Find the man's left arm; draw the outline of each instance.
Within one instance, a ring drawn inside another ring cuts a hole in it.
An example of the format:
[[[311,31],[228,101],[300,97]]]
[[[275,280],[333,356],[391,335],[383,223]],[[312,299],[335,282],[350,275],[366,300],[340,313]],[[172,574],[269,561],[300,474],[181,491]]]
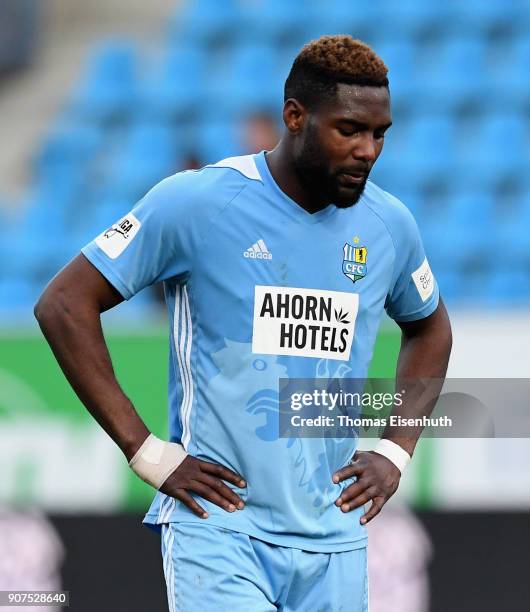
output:
[[[452,344],[451,326],[444,304],[440,298],[437,309],[428,316],[418,320],[398,323],[402,331],[402,337],[396,372],[397,389],[405,389],[410,397],[400,406],[395,406],[391,414],[407,418],[428,416],[432,410],[445,378]],[[421,427],[407,428],[407,435],[403,435],[401,428],[387,426],[383,434],[384,444],[392,451],[396,453],[396,463],[379,452],[373,451],[357,451],[349,465],[337,471],[333,476],[333,482],[338,483],[353,476],[357,477],[356,482],[345,489],[335,503],[344,512],[348,512],[372,500],[371,508],[361,517],[361,523],[365,524],[377,515],[384,505],[397,489],[402,474],[396,464],[402,459],[412,455],[422,429]],[[429,401],[421,401],[417,393],[426,390],[422,380],[427,381]]]

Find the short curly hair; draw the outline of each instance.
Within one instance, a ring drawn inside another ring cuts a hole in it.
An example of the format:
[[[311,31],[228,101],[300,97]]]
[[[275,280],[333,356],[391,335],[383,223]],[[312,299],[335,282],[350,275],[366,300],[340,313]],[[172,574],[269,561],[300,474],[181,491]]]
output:
[[[335,97],[337,84],[342,83],[353,85],[383,87],[388,87],[388,68],[380,57],[366,44],[348,35],[323,36],[306,44],[295,59],[285,83],[284,94],[284,101],[293,97],[312,110],[323,103],[332,101]]]

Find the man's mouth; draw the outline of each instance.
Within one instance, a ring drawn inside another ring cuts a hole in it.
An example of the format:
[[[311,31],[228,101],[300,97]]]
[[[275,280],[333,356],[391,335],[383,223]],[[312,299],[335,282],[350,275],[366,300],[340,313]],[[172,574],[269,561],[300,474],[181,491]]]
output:
[[[360,172],[356,172],[354,173],[342,173],[338,174],[339,182],[343,185],[348,186],[352,186],[361,184],[365,181],[367,174]]]

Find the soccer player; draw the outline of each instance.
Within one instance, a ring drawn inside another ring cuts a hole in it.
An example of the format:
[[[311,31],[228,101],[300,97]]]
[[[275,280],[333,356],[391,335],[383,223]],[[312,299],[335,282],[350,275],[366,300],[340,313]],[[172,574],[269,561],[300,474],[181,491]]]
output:
[[[94,240],[52,280],[35,307],[36,317],[64,372],[83,403],[122,450],[133,470],[158,491],[143,522],[160,531],[170,610],[292,611],[335,610],[365,611],[367,607],[366,526],[395,491],[417,439],[401,439],[388,429],[374,452],[356,452],[355,438],[283,438],[278,435],[278,382],[280,378],[366,377],[383,307],[403,330],[397,378],[445,377],[451,342],[450,326],[414,220],[401,201],[367,180],[392,121],[386,65],[370,47],[347,36],[326,36],[307,44],[296,58],[285,85],[284,133],[273,151],[225,159],[200,170],[181,172],[160,182],[124,217]],[[169,413],[170,442],[151,435],[116,380],[100,324],[100,313],[163,280],[170,324]]]

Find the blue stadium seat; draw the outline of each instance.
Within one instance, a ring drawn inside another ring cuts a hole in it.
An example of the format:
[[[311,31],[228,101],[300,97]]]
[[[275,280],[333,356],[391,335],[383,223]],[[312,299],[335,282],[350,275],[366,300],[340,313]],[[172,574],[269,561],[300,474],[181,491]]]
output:
[[[495,233],[495,219],[494,215],[495,203],[494,195],[489,191],[465,191],[454,193],[449,195],[447,202],[446,219],[447,226],[481,235],[486,240],[492,238]]]
[[[224,0],[220,2],[216,0],[188,0],[178,5],[169,23],[169,33],[170,39],[185,45],[189,43],[203,45],[214,45],[229,41],[238,35],[240,24],[240,6],[238,0]]]
[[[217,71],[210,79],[206,86],[207,92],[201,112],[202,117],[219,117],[220,111],[226,116],[238,117],[242,113],[247,114],[256,109],[264,110],[276,107],[282,95],[282,90],[276,91],[276,76],[277,54],[274,48],[269,45],[257,44],[249,44],[235,47],[227,61],[223,71]]]
[[[448,158],[451,156],[451,151],[454,146],[455,136],[455,126],[454,122],[450,117],[441,115],[422,115],[413,121],[407,134],[407,138],[404,144],[410,154],[411,154],[419,159],[429,156],[428,164],[433,164],[439,167],[445,167],[449,162]]]
[[[404,39],[398,39],[382,40],[374,44],[374,49],[381,57],[389,69],[388,75],[392,94],[397,84],[414,78],[414,69],[415,59],[418,49],[411,40],[403,38]]]
[[[515,22],[515,26],[513,30],[513,35],[523,36],[527,36],[530,32],[530,4],[525,0],[518,0],[518,5],[516,15],[514,20]]]
[[[488,68],[488,74],[487,81],[484,86],[483,99],[483,105],[493,112],[501,108],[513,111],[525,112],[530,102],[530,83],[528,77],[528,66],[530,66],[530,38],[527,34],[516,38],[511,38],[507,44],[498,45]]]
[[[458,31],[464,35],[475,32],[485,35],[496,30],[508,28],[516,24],[519,18],[523,15],[522,8],[525,0],[464,0],[447,0],[443,3],[446,7],[448,22],[452,31]],[[431,3],[423,3],[428,5]]]
[[[451,272],[467,276],[472,275],[474,268],[480,267],[484,253],[484,240],[482,236],[474,232],[467,227],[458,227],[446,222],[433,221],[430,225],[424,223],[422,229],[424,245],[434,270],[438,272]],[[444,218],[443,213],[440,218]]]
[[[455,132],[454,122],[448,117],[423,115],[414,120],[392,128],[381,157],[381,163],[395,174],[397,180],[401,182],[409,182],[413,185],[420,185],[433,180],[442,181],[447,180],[453,167]]]
[[[280,91],[279,94],[283,102],[283,89],[285,81],[288,76],[295,58],[303,47],[297,43],[295,44],[287,45],[279,48],[276,57],[275,73],[274,77],[276,86]]]
[[[376,31],[379,25],[378,18],[379,11],[375,3],[367,2],[354,3],[349,0],[321,0],[316,5],[316,10],[311,14],[306,26],[306,33],[312,38],[316,38],[322,34],[336,34],[341,33],[350,34],[356,38],[367,39],[372,31]]]
[[[124,197],[119,197],[115,191],[109,191],[107,194],[103,193],[94,206],[88,229],[84,233],[88,241],[98,233],[109,227],[133,208],[136,202]]]
[[[429,109],[433,112],[451,112],[465,104],[479,104],[481,100],[481,92],[487,81],[485,69],[486,63],[487,42],[480,36],[462,35],[462,36],[446,39],[433,45],[427,45],[418,52],[415,70],[417,83],[421,84],[415,93],[417,104]]]
[[[302,36],[307,33],[307,25],[315,21],[317,1],[313,0],[306,0],[301,8],[299,0],[264,0],[257,2],[245,2],[241,3],[240,25],[237,39],[246,43],[257,42],[275,44],[292,40],[301,40]]]
[[[195,152],[203,165],[214,163],[224,158],[244,153],[238,125],[229,121],[217,121],[213,120],[198,124],[196,131]]]
[[[137,95],[137,65],[136,48],[132,42],[124,40],[117,40],[99,44],[92,52],[87,71],[73,96],[68,109],[75,115],[97,121],[118,120],[129,114]]]
[[[6,240],[6,246],[9,250],[10,261],[8,272],[15,277],[22,278],[31,283],[48,281],[68,260],[72,255],[69,242],[71,231],[70,227],[63,227],[61,232],[58,227],[49,227],[37,237],[32,223],[24,223],[14,231]]]
[[[495,240],[491,243],[495,245],[498,254],[497,259],[497,265],[505,271],[511,271],[515,270],[522,271],[530,278],[530,247],[526,231],[517,232],[512,228],[510,232],[504,231],[500,231],[495,234]]]
[[[33,185],[31,194],[23,207],[24,214],[12,228],[4,243],[12,256],[12,265],[22,273],[33,272],[37,263],[40,268],[48,263],[52,274],[71,257],[81,245],[76,238],[79,228],[89,227],[93,213],[89,201],[90,182],[74,189],[63,181],[56,181],[48,184],[41,181]],[[34,236],[40,236],[37,241]]]
[[[65,176],[65,171],[75,173],[77,169],[81,169],[95,157],[101,149],[104,139],[103,131],[99,127],[80,123],[70,124],[62,122],[52,128],[43,141],[33,160],[33,169],[36,175],[42,177],[49,175],[54,175],[60,172]]]
[[[113,160],[109,162],[109,171],[105,182],[105,186],[112,186],[113,192],[133,201],[140,197],[157,182],[180,169],[181,160],[178,154],[179,146],[179,132],[167,124],[140,123],[133,126],[125,137],[121,147],[117,152]]]
[[[372,10],[376,12],[374,22],[375,34],[384,39],[388,39],[397,35],[410,39],[424,33],[428,34],[445,27],[448,14],[448,8],[445,2],[427,2],[419,0],[400,0],[396,2],[392,0],[380,0],[376,3],[361,3],[372,5]],[[357,8],[357,3],[351,3],[352,7]]]
[[[203,101],[205,90],[204,85],[207,78],[208,62],[208,55],[205,49],[198,44],[185,46],[177,46],[171,47],[165,56],[161,59],[160,66],[154,73],[152,77],[146,79],[141,88],[141,97],[140,107],[150,115],[166,117],[186,117],[196,113],[196,106]]]
[[[385,134],[384,144],[382,152],[376,163],[375,169],[383,166],[386,168],[393,165],[394,161],[400,161],[402,148],[406,144],[413,122],[411,118],[396,111],[394,107],[393,100],[391,100],[391,107],[393,124]]]
[[[23,215],[18,221],[21,230],[30,240],[35,241],[35,236],[39,236],[45,241],[51,236],[55,236],[67,225],[68,211],[75,202],[78,191],[66,183],[58,182],[53,184],[43,183],[36,183],[31,187],[31,191],[26,197],[22,205]]]
[[[432,267],[438,272],[446,269],[448,262],[446,259],[447,245],[445,239],[446,232],[440,225],[433,222],[427,214],[421,221],[421,232],[424,247]]]
[[[71,238],[71,242],[74,249],[78,250],[130,211],[136,203],[134,200],[125,198],[119,194],[110,192],[106,195],[102,192],[96,201],[92,202],[92,206],[83,223],[77,225]]]
[[[525,161],[530,159],[528,152],[528,141],[530,134],[530,126],[523,116],[516,114],[499,113],[475,120],[473,127],[462,133],[458,143],[457,154],[458,165],[465,169],[467,180],[476,183],[495,185],[502,181],[505,177],[511,177],[525,167]]]

